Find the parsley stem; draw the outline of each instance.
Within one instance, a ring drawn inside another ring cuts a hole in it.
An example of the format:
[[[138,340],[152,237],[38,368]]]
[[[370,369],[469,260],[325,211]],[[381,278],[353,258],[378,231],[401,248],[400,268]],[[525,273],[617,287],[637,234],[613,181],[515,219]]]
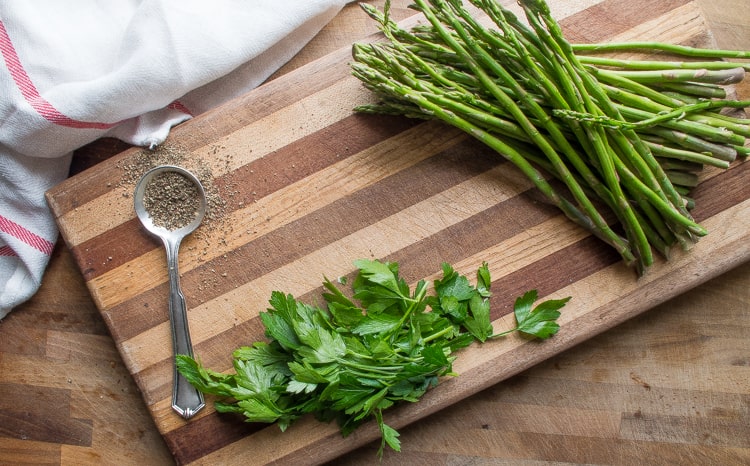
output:
[[[515,332],[518,331],[518,327],[501,332],[497,333],[494,333],[488,337],[488,339],[492,339],[504,336]]]
[[[402,368],[402,366],[376,366],[357,363],[352,361],[345,358],[341,358],[336,361],[343,366],[358,370],[374,372],[382,375],[393,376],[394,372],[399,372]],[[359,374],[362,375],[372,376],[372,372],[368,375],[367,372]]]
[[[353,356],[360,359],[364,359],[373,361],[374,360],[383,360],[380,358],[376,358],[372,355],[364,354],[348,349],[347,351],[347,355]]]
[[[423,343],[427,343],[431,341],[435,340],[451,333],[455,331],[455,329],[451,326],[452,327],[447,327],[440,331],[432,334],[426,337],[423,337],[422,340]]]

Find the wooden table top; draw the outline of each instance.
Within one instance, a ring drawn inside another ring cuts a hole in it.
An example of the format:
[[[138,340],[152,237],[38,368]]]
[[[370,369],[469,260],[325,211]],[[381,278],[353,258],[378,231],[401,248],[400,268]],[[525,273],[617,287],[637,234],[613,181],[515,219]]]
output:
[[[745,264],[504,382],[401,430],[402,453],[385,455],[383,464],[485,464],[508,463],[681,464],[750,464],[750,338],[750,264]],[[62,243],[57,245],[39,293],[0,322],[0,464],[172,464],[172,459],[91,298],[70,252]],[[291,62],[280,71],[279,75],[350,43],[374,30],[355,5],[349,5]],[[699,0],[719,47],[750,50],[750,14],[743,0]],[[102,140],[77,152],[72,171],[78,172],[126,148],[114,140]],[[335,464],[371,464],[378,446],[373,443],[338,459]],[[393,0],[394,15],[407,16],[406,0]],[[738,90],[741,97],[750,98],[750,83],[744,83]]]

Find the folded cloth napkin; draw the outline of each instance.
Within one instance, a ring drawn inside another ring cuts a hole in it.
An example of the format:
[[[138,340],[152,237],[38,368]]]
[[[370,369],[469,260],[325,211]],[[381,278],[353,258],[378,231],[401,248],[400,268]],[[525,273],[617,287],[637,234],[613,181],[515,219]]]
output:
[[[171,127],[256,87],[301,49],[343,6],[348,0],[148,0],[77,0],[69,3],[56,0],[3,0],[0,4],[0,216],[0,318],[36,293],[59,233],[44,198],[44,192],[67,177],[73,150],[103,136],[115,137],[135,145],[155,147],[164,141]]]

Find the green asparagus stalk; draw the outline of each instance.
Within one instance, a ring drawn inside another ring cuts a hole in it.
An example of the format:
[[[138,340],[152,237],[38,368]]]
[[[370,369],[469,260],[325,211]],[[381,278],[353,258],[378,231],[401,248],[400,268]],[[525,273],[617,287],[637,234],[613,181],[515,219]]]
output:
[[[750,64],[737,62],[719,61],[685,61],[681,62],[669,61],[633,60],[625,60],[608,57],[604,57],[580,55],[580,49],[575,45],[572,46],[579,56],[581,63],[601,67],[612,68],[624,70],[635,70],[644,71],[686,69],[701,70],[731,70],[739,68],[750,72]]]
[[[573,47],[576,53],[590,52],[594,53],[607,52],[635,52],[639,51],[652,52],[657,51],[679,56],[695,58],[730,59],[750,59],[750,51],[738,51],[715,49],[706,49],[680,45],[657,42],[639,41],[632,42],[618,42],[594,44],[574,44]]]

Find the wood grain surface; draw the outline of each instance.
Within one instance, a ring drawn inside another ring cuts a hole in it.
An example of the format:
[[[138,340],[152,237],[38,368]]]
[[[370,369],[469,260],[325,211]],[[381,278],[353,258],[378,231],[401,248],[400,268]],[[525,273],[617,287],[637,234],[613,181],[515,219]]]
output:
[[[603,290],[617,286],[618,307],[593,325],[569,315],[568,325],[579,327],[543,351],[512,352],[499,374],[485,372],[487,351],[469,353],[457,379],[453,379],[415,410],[394,413],[397,426],[438,410],[403,430],[404,453],[387,455],[384,463],[469,464],[506,460],[587,463],[686,463],[741,464],[748,459],[748,345],[742,336],[748,325],[747,265],[742,266],[596,338],[580,343],[597,331],[706,280],[721,255],[721,267],[730,268],[743,262],[743,251],[734,247],[744,232],[739,228],[718,229],[732,223],[720,214],[728,212],[741,222],[746,209],[732,210],[738,199],[707,195],[702,216],[716,221],[709,255],[692,254],[664,267],[673,271],[650,279],[647,298],[623,288],[624,278],[605,276],[618,267],[610,256],[559,224],[560,233],[585,251],[569,250],[567,257],[582,258],[580,277],[566,276],[585,288],[575,295],[598,300]],[[246,428],[207,414],[186,426],[177,422],[165,402],[170,374],[163,353],[170,345],[152,328],[164,326],[164,320],[145,309],[144,293],[160,294],[128,279],[127,264],[140,259],[137,271],[160,279],[157,249],[143,236],[123,245],[115,241],[128,227],[119,227],[117,212],[103,225],[85,209],[107,209],[118,180],[111,169],[121,156],[99,161],[98,155],[121,145],[108,140],[79,154],[80,166],[100,162],[68,186],[81,207],[68,226],[73,255],[59,245],[41,293],[0,324],[0,366],[2,378],[0,461],[15,463],[161,464],[170,462],[170,447],[180,461],[202,458],[213,464],[228,463],[251,454],[254,461],[286,444],[292,450],[287,458],[304,464],[334,456],[368,440],[369,433],[342,443],[328,427],[303,422],[289,437],[265,429],[248,437]],[[236,211],[251,203],[259,214],[248,224],[236,223],[228,244],[214,244],[212,235],[197,239],[187,254],[188,272],[202,268],[204,255],[214,255],[212,264],[193,275],[189,301],[205,307],[197,337],[206,359],[222,364],[235,342],[211,342],[210,329],[223,328],[221,340],[233,338],[236,325],[247,338],[246,318],[225,295],[248,282],[253,272],[237,265],[252,257],[257,267],[277,269],[292,258],[279,258],[278,250],[318,249],[320,241],[336,242],[353,225],[337,225],[329,239],[311,238],[290,227],[273,237],[274,230],[293,221],[306,228],[331,224],[300,213],[325,200],[280,195],[264,204],[264,199],[330,165],[355,158],[376,142],[407,134],[395,143],[423,145],[416,127],[384,120],[374,125],[349,120],[335,131],[377,128],[377,134],[357,136],[338,147],[311,128],[325,121],[295,122],[306,143],[267,152],[268,167],[257,164],[235,178],[225,177],[222,189]],[[441,141],[430,140],[446,156],[410,161],[396,172],[425,175],[418,189],[440,186],[441,206],[453,205],[450,196],[467,194],[460,185],[483,175],[498,176],[497,162],[483,155],[455,174],[455,162],[478,148],[447,132]],[[275,81],[280,83],[295,67],[370,31],[350,6]],[[403,188],[385,166],[369,163],[390,152],[345,166],[363,169],[350,189],[353,194],[391,178],[373,192],[381,193]],[[566,286],[553,271],[567,255],[561,253],[507,282],[527,287],[529,275],[548,288],[544,294],[553,294]],[[403,205],[372,205],[364,194],[347,196],[347,201],[387,219],[426,199],[401,189],[398,199]],[[197,131],[178,132],[180,145],[204,144],[197,149],[228,153],[238,140],[201,139],[207,130],[196,120]],[[270,115],[297,102],[279,103],[284,93],[274,92],[252,103]],[[403,256],[415,278],[434,271],[434,264],[419,262],[420,246]],[[338,458],[336,463],[363,464],[374,462],[374,445]],[[513,196],[499,209],[501,218],[513,218],[533,200]],[[719,42],[727,47],[750,48],[733,27],[723,26]],[[556,219],[555,213],[540,207],[528,224],[514,226],[525,232]],[[578,346],[498,385],[493,382],[574,344]],[[307,160],[305,150],[326,143],[331,161]],[[464,236],[445,230],[450,218],[426,219],[424,224],[454,238]],[[709,17],[732,24],[737,18],[710,4]],[[267,240],[244,253],[235,252],[252,234]],[[106,232],[125,229],[102,244],[89,231],[103,227]],[[214,159],[234,165],[229,173],[239,172],[249,161],[218,156]],[[132,372],[157,424],[152,421],[128,372]],[[469,231],[492,225],[485,219],[476,217]],[[482,392],[442,410],[460,397],[486,387]],[[101,189],[81,200],[79,192],[91,193],[92,178]],[[464,247],[485,253],[489,248],[480,242]],[[216,444],[235,434],[241,441],[232,445]],[[253,191],[238,185],[256,175]],[[287,269],[276,278],[300,278]],[[90,301],[84,283],[90,287],[99,310]],[[243,118],[234,123],[240,130],[251,123]],[[463,223],[467,212],[450,212]],[[391,227],[404,235],[397,217]],[[426,238],[427,230],[405,232]],[[732,179],[742,180],[742,171],[732,171]],[[124,356],[125,368],[108,331]],[[622,30],[633,28],[629,21],[620,21]],[[706,194],[713,193],[709,179],[704,185]],[[279,143],[267,136],[267,148]],[[156,431],[166,434],[166,447]],[[286,114],[276,120],[290,124]],[[316,451],[299,448],[309,443]],[[349,260],[340,256],[333,265]],[[466,252],[440,251],[446,255]]]

